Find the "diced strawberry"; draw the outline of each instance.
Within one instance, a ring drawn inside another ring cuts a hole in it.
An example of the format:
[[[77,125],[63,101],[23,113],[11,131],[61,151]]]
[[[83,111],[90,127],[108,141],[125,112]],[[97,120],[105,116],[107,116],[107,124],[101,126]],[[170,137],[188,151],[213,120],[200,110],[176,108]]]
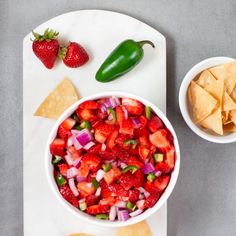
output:
[[[127,110],[129,114],[137,115],[141,115],[143,111],[143,104],[135,99],[129,98],[122,98],[122,105],[124,105],[124,106]]]
[[[121,175],[121,177],[119,179],[119,183],[125,190],[129,190],[130,188],[134,186],[134,182],[136,181],[134,177],[135,176],[129,171]]]
[[[145,205],[143,204],[145,204],[145,200],[140,200],[136,202],[136,207],[137,205],[138,209],[144,210],[145,209]]]
[[[62,122],[60,126],[61,126],[67,130],[71,130],[74,126],[76,123],[76,121],[75,120],[71,118],[68,118],[66,119]]]
[[[109,170],[109,171],[105,173],[104,178],[105,181],[109,184],[113,183],[115,181],[121,176],[121,172],[119,168],[115,167],[113,167],[113,168]]]
[[[98,141],[100,143],[104,143],[108,137],[113,131],[114,130],[114,126],[109,124],[103,123],[99,125],[95,130],[95,137],[96,141]]]
[[[132,145],[132,146],[129,150],[129,154],[132,156],[136,155],[134,156],[139,155],[139,148],[138,150],[139,145],[134,146]]]
[[[82,149],[80,150],[76,150],[74,146],[71,146],[67,148],[67,151],[73,159],[74,160],[75,160],[79,159],[82,155]]]
[[[101,109],[98,109],[96,113],[99,119],[102,120],[107,117],[108,117],[108,113],[106,112],[102,112]]]
[[[58,128],[58,136],[63,139],[65,139],[71,135],[71,134],[70,130],[65,129],[65,128],[60,125]]]
[[[96,178],[97,173],[95,172],[91,173],[90,173],[87,178],[88,183],[89,182],[92,182],[93,179]]]
[[[93,194],[89,195],[88,195],[85,200],[87,205],[87,207],[98,204],[99,200],[100,200],[100,196],[96,196]]]
[[[133,175],[133,179],[134,179],[133,185],[135,188],[139,188],[139,187],[143,186],[145,180],[145,176],[142,172],[141,170],[137,170]]]
[[[117,106],[116,109],[116,111],[117,121],[116,121],[119,126],[125,119],[125,114],[123,108],[121,106]]]
[[[93,172],[97,171],[99,167],[101,162],[101,158],[97,155],[95,154],[87,153],[85,154],[84,154],[81,160],[81,162],[88,166],[91,171]]]
[[[108,213],[110,208],[109,206],[105,205],[94,205],[89,207],[86,209],[86,211],[87,213],[93,215]]]
[[[88,101],[86,101],[79,105],[79,108],[82,109],[90,109],[88,110],[93,109],[99,109],[100,108],[100,104],[97,103],[97,102],[90,100]]]
[[[134,156],[130,156],[127,161],[126,161],[128,165],[134,165],[140,168],[141,168],[145,165]]]
[[[118,129],[115,129],[108,137],[107,139],[106,146],[107,147],[110,149],[111,149],[115,146],[117,137],[119,133]]]
[[[167,136],[167,131],[165,129],[161,129],[157,131],[149,136],[149,138],[152,144],[154,145],[161,150],[167,151],[168,150],[172,147],[171,146]]]
[[[171,172],[172,168],[166,163],[162,162],[158,162],[155,167],[156,170],[161,171],[161,172],[166,174]]]
[[[146,183],[144,185],[145,190],[151,194],[155,195],[159,194],[160,191],[159,188],[155,187],[157,186],[153,184],[155,183],[148,181],[146,181]]]
[[[121,160],[121,161],[126,162],[129,158],[129,153],[126,151],[117,146],[115,146],[112,150],[112,151],[115,155],[115,156]]]
[[[87,120],[91,122],[97,119],[96,115],[95,115],[93,110],[83,109],[78,108],[76,111],[77,116],[82,120]]]
[[[139,147],[139,155],[142,161],[145,161],[147,158],[150,152],[151,151],[147,148],[140,146]]]
[[[170,175],[162,175],[158,177],[157,177],[154,182],[154,184],[159,191],[161,192],[166,188],[169,183],[170,179]]]
[[[102,205],[113,206],[116,202],[117,201],[115,197],[107,197],[109,198],[104,198],[99,201],[99,204]]]
[[[99,153],[102,158],[102,159],[109,160],[111,161],[116,159],[116,158],[115,154],[111,151],[107,150],[103,151],[99,151],[101,152]]]
[[[63,163],[64,164],[58,164],[59,172],[60,170],[61,175],[66,176],[67,175],[67,171],[69,168],[67,164]]]
[[[149,147],[150,146],[150,142],[149,141],[148,136],[140,136],[139,138],[139,142],[141,146],[145,147]]]
[[[67,185],[63,185],[59,190],[64,199],[71,203],[71,204],[77,208],[78,208],[78,200],[74,195],[70,189]]]
[[[129,201],[132,202],[137,202],[135,201],[139,200],[140,191],[136,189],[132,189],[134,190],[129,190]]]
[[[95,193],[96,189],[94,187],[92,183],[86,182],[81,182],[77,184],[78,191],[84,193],[82,194],[86,194],[86,196],[90,195],[94,193]]]
[[[152,116],[150,120],[148,121],[147,126],[149,130],[153,133],[160,129],[164,127],[163,123],[159,117],[157,116]]]
[[[131,145],[129,143],[128,145],[124,143],[126,142],[124,141],[126,141],[132,138],[132,136],[127,134],[119,134],[116,140],[116,143],[121,147],[127,150],[129,149]]]
[[[99,143],[97,143],[91,147],[87,152],[90,153],[95,154],[99,154],[101,150],[102,145]]]
[[[160,193],[157,194],[148,196],[146,200],[145,199],[144,208],[152,208],[157,202],[161,195]]]
[[[65,140],[57,138],[55,139],[54,139],[52,143],[50,145],[50,151],[52,155],[64,156],[65,155],[65,151],[64,151],[66,143]]]
[[[78,176],[81,177],[85,177],[85,179],[88,175],[90,170],[89,167],[89,166],[82,162],[79,168],[78,169]]]
[[[141,125],[142,126],[138,129],[141,129],[145,128],[145,127],[147,123],[147,118],[144,116],[142,114],[139,118]]]
[[[148,137],[149,135],[149,133],[147,129],[145,128],[141,129],[135,129],[134,132],[135,137],[138,138],[144,136]]]
[[[110,184],[103,185],[102,189],[102,193],[101,193],[103,198],[112,197],[118,197],[121,201],[123,197],[127,199],[123,201],[127,201],[128,199],[128,191],[124,189],[121,185],[114,183]]]
[[[175,165],[175,148],[172,146],[170,150],[167,151],[165,156],[164,161],[171,169],[172,171]]]
[[[134,131],[134,127],[133,123],[131,119],[126,119],[128,120],[124,120],[120,125],[120,129],[119,132],[123,134],[126,134],[133,135]]]

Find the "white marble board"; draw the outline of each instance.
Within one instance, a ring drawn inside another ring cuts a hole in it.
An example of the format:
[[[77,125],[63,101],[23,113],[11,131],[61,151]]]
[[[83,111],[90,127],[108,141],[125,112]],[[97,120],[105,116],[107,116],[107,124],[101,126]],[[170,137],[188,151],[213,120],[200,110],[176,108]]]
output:
[[[89,62],[83,67],[76,69],[70,69],[65,67],[63,63],[57,62],[55,68],[51,70],[46,69],[34,55],[31,48],[33,43],[30,41],[31,33],[24,38],[23,47],[23,98],[24,110],[23,114],[24,126],[24,236],[66,236],[74,232],[82,232],[89,233],[95,236],[110,236],[115,235],[115,229],[102,228],[82,222],[75,217],[62,206],[51,191],[47,182],[44,166],[44,153],[46,141],[50,130],[55,121],[33,116],[35,110],[50,91],[65,77],[71,79],[73,83],[79,91],[82,96],[104,91],[120,91],[133,93],[143,97],[156,104],[165,114],[166,110],[166,44],[165,37],[156,30],[140,21],[129,16],[109,11],[95,10],[85,10],[81,11],[77,11],[58,16],[44,23],[34,30],[41,33],[47,28],[52,28],[60,32],[60,42],[75,41],[81,43],[89,53],[91,58]],[[133,70],[119,79],[106,84],[100,83],[95,81],[94,76],[100,64],[116,45],[128,37],[137,40],[150,39],[157,47],[153,50],[150,46],[145,46],[145,55],[141,63]],[[167,236],[167,205],[164,205],[158,212],[148,219],[148,221],[154,236]]]

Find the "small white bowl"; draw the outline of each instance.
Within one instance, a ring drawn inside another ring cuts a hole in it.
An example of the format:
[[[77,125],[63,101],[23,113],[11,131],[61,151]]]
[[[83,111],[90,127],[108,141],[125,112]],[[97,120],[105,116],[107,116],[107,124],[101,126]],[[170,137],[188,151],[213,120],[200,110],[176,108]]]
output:
[[[222,136],[215,134],[211,133],[198,125],[194,124],[191,117],[189,110],[187,94],[187,91],[190,83],[199,73],[208,68],[222,64],[228,63],[234,60],[236,60],[235,59],[227,57],[213,57],[202,61],[194,66],[195,67],[191,68],[185,76],[182,82],[179,93],[179,104],[182,115],[189,128],[199,136],[202,138],[211,142],[218,143],[229,143],[236,142],[236,132],[232,133],[226,134]]]
[[[144,99],[140,97],[131,94],[120,92],[105,92],[85,97],[74,104],[65,111],[56,122],[52,129],[48,138],[46,147],[45,156],[45,165],[47,176],[48,181],[51,188],[56,197],[64,207],[70,211],[74,215],[80,219],[90,223],[105,227],[120,227],[129,225],[134,224],[146,219],[158,210],[165,203],[172,192],[176,183],[178,177],[180,165],[180,153],[178,140],[175,132],[171,124],[167,118],[155,105]],[[150,106],[154,112],[161,118],[165,125],[170,131],[173,135],[174,139],[174,143],[176,151],[176,160],[175,167],[171,175],[170,181],[166,189],[154,207],[147,210],[143,213],[126,221],[116,221],[112,222],[107,220],[100,220],[83,212],[82,212],[74,207],[63,198],[58,190],[55,180],[53,176],[53,167],[51,163],[51,155],[49,149],[50,144],[56,136],[57,130],[60,123],[68,117],[75,111],[79,104],[87,100],[94,100],[111,96],[124,97],[128,97],[136,99],[140,101],[145,105]]]

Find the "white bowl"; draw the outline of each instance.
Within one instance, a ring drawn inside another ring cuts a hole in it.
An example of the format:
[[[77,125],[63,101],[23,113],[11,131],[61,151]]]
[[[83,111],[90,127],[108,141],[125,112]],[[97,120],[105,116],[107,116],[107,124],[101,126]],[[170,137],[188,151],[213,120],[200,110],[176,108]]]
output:
[[[172,126],[169,121],[166,117],[155,105],[144,99],[140,97],[131,94],[120,92],[106,92],[102,93],[96,94],[81,99],[66,110],[60,117],[56,122],[51,131],[47,142],[45,156],[45,165],[47,176],[48,181],[51,188],[56,197],[64,207],[70,211],[74,215],[80,219],[85,221],[89,223],[95,224],[100,226],[111,227],[118,227],[130,225],[141,221],[147,218],[157,211],[167,200],[173,190],[177,180],[179,172],[180,162],[180,153],[178,141],[176,134]],[[145,105],[150,106],[155,113],[160,117],[166,126],[171,132],[174,138],[174,143],[176,151],[176,160],[175,167],[171,175],[171,178],[169,184],[159,200],[154,207],[147,210],[143,213],[126,221],[114,221],[114,222],[96,219],[96,218],[85,213],[79,210],[74,207],[63,198],[58,190],[55,180],[53,176],[53,167],[51,163],[51,155],[49,149],[50,144],[56,136],[57,130],[60,123],[68,117],[75,111],[79,104],[87,100],[94,100],[111,96],[124,97],[128,97],[136,99],[140,101]]]
[[[236,60],[235,59],[227,57],[213,57],[202,61],[194,66],[195,67],[191,68],[185,76],[182,82],[179,93],[179,104],[182,115],[189,128],[199,136],[202,138],[211,142],[218,143],[229,143],[236,142],[236,132],[232,133],[226,134],[222,136],[215,134],[211,133],[193,122],[189,111],[187,95],[187,91],[190,83],[199,73],[208,68],[222,64],[228,63],[234,60]]]

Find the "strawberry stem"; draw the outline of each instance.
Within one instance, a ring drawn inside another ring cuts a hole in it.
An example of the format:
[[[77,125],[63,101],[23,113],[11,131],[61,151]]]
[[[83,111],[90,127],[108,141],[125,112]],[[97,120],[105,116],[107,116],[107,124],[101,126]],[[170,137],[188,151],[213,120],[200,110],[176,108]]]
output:
[[[34,41],[41,41],[45,40],[48,41],[52,40],[57,39],[57,38],[59,34],[60,33],[51,29],[47,28],[44,32],[44,34],[42,35],[33,31],[32,32],[32,33],[34,37]]]

